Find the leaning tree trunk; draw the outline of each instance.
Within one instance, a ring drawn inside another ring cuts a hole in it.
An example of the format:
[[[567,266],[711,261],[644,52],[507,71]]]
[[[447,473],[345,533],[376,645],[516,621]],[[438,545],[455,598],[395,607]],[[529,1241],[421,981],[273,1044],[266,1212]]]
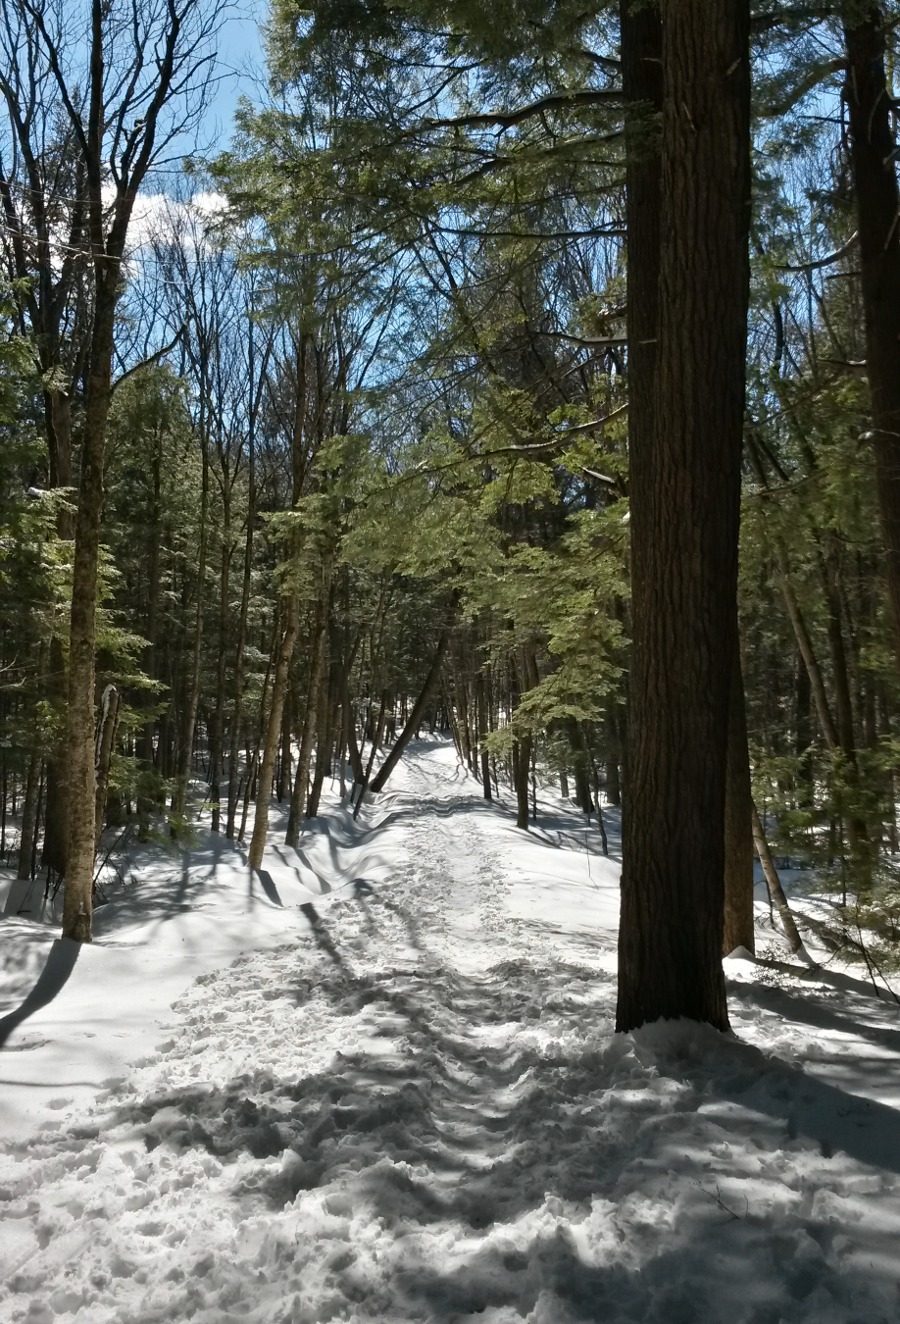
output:
[[[387,757],[378,772],[371,786],[372,791],[376,793],[381,791],[399,761],[409,742],[418,728],[427,707],[438,686],[443,661],[449,642],[453,625],[447,624],[442,631],[432,663],[422,688],[405,724]]]
[[[667,0],[663,5],[663,195],[654,423],[650,433],[631,437],[636,467],[630,484],[634,631],[631,698],[632,748],[624,824],[617,1028],[623,1032],[659,1018],[687,1017],[728,1029],[722,966],[725,784],[730,676],[736,640],[736,600],[747,305],[749,284],[748,233],[750,215],[749,6],[746,0]]]
[[[849,117],[849,138],[857,208],[866,348],[866,370],[870,390],[879,510],[886,551],[887,580],[894,628],[895,651],[900,666],[900,218],[900,194],[896,172],[895,107],[885,75],[885,29],[880,5],[848,4],[844,31],[847,54],[847,71],[844,91]]]
[[[809,959],[775,866],[756,805],[751,800],[751,820],[754,845],[764,874],[771,904],[778,911],[783,931],[788,942],[791,954],[801,956],[805,961]]]

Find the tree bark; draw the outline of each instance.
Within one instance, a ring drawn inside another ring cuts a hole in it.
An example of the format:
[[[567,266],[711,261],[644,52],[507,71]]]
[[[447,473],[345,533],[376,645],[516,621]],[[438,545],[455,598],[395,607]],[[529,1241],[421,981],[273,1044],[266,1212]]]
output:
[[[878,500],[886,554],[886,568],[897,661],[900,667],[900,194],[896,171],[895,112],[885,74],[885,29],[880,5],[847,5],[844,31],[847,54],[847,71],[844,91],[849,119],[849,139],[857,208],[866,348],[866,366],[871,402]]]
[[[529,824],[529,780],[531,761],[532,739],[530,733],[525,733],[513,742],[512,753],[513,780],[517,806],[516,821],[517,828],[527,831]]]
[[[68,807],[65,892],[62,935],[78,941],[91,941],[92,886],[95,845],[96,780],[94,754],[94,695],[97,583],[103,491],[103,465],[110,399],[118,276],[115,263],[104,259],[97,262],[96,300],[86,398],[78,507],[76,520],[70,631],[66,756]]]
[[[654,424],[651,432],[632,435],[631,531],[634,634],[631,695],[632,749],[624,825],[617,1029],[624,1031],[659,1018],[687,1017],[728,1029],[721,949],[723,936],[725,787],[730,676],[736,641],[736,598],[747,307],[749,283],[748,234],[750,215],[749,6],[745,0],[666,0],[663,6],[663,199]],[[631,381],[631,397],[647,383]]]

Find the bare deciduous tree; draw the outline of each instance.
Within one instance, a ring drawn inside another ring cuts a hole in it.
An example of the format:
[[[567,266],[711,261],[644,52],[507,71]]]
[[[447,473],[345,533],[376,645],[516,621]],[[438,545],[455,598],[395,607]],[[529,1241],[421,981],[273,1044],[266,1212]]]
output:
[[[94,688],[95,627],[105,448],[116,336],[116,314],[124,283],[129,228],[140,188],[181,139],[195,130],[204,109],[215,58],[215,36],[224,7],[221,0],[1,0],[5,70],[0,88],[6,104],[11,161],[0,187],[17,264],[44,289],[44,315],[53,331],[54,298],[68,295],[81,271],[90,320],[80,363],[83,386],[80,434],[72,448],[78,471],[64,766],[68,793],[63,934],[77,940],[90,941],[92,879],[95,841]],[[24,171],[28,213],[43,216],[37,244],[27,250],[21,213],[17,213],[12,181]],[[57,125],[53,142],[63,144],[68,167],[50,172],[51,125]],[[74,479],[65,472],[63,449],[58,449],[59,480]],[[55,379],[51,386],[68,396],[69,385]]]

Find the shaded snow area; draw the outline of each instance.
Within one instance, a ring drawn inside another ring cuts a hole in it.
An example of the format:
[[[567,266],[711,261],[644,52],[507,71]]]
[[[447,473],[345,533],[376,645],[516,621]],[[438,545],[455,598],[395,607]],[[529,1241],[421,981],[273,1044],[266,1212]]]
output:
[[[508,805],[486,805],[446,744],[420,743],[403,762],[392,790],[364,808],[356,824],[336,802],[304,833],[299,854],[271,847],[263,876],[251,879],[236,848],[203,840],[188,857],[136,856],[125,893],[97,912],[97,942],[81,952],[26,919],[4,921],[0,1083],[0,1319],[38,1324],[174,1324],[453,1321],[463,1324],[626,1324],[894,1324],[900,1317],[900,1029],[896,1007],[851,972],[798,975],[744,959],[728,961],[733,1038],[685,1022],[655,1025],[628,1036],[613,1035],[618,865],[597,854],[596,830],[560,801],[545,800],[536,830],[517,832]],[[16,1013],[43,969],[43,987]]]

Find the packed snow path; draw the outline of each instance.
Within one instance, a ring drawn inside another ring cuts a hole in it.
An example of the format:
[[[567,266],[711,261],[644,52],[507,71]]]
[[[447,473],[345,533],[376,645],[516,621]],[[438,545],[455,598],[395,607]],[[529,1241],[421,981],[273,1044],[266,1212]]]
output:
[[[574,1324],[581,1321],[644,1324],[893,1324],[900,1316],[900,1118],[893,1093],[900,1037],[896,1014],[851,977],[802,987],[747,965],[730,991],[737,1040],[688,1024],[649,1027],[635,1036],[613,1036],[616,868],[593,853],[597,842],[559,804],[538,835],[517,833],[507,808],[486,805],[446,745],[422,745],[396,773],[397,788],[365,808],[357,825],[336,806],[304,841],[298,859],[271,850],[266,900],[245,911],[248,941],[259,910],[286,923],[290,940],[204,974],[179,997],[177,1030],[88,1109],[58,1100],[59,1119],[11,1146],[0,1164],[0,1319],[38,1324],[178,1324],[454,1321],[460,1324]],[[9,1037],[41,1051],[40,1013]]]

